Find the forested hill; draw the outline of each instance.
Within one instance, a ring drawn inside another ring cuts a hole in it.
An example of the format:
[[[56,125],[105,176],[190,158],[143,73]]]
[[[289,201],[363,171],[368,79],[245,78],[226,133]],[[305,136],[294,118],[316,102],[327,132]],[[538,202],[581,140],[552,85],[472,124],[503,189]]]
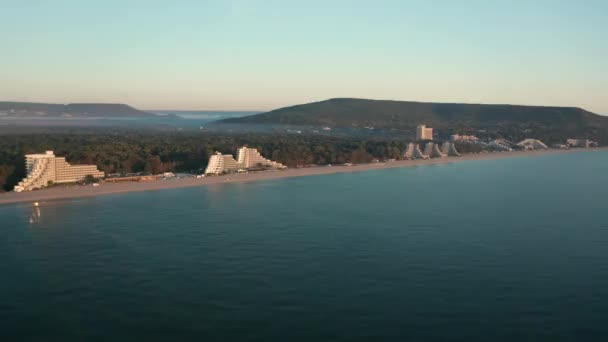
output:
[[[0,102],[0,116],[19,117],[114,117],[153,117],[154,114],[138,110],[125,104],[86,103],[62,104],[31,103],[27,102]]]
[[[598,115],[579,108],[478,104],[432,103],[342,98],[337,98],[324,101],[282,108],[265,113],[245,117],[227,119],[222,122],[243,123],[305,125],[340,127],[371,127],[383,129],[411,129],[421,123],[440,129],[459,127],[465,127],[481,129],[490,126],[530,126],[563,131],[574,131],[600,129],[608,131],[608,117]]]

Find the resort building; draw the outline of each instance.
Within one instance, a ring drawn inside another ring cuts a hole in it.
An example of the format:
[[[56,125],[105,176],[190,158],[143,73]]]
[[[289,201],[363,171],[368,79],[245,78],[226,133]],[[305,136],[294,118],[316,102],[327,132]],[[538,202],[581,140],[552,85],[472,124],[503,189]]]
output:
[[[548,149],[548,146],[541,141],[540,140],[532,139],[526,139],[516,144],[519,146],[527,150],[540,149]]]
[[[412,143],[410,142],[405,152],[404,153],[403,158],[408,160],[413,159],[414,159],[415,149],[414,143]]]
[[[428,159],[430,158],[428,154],[422,153],[418,144],[415,144],[414,153],[414,158],[417,159]]]
[[[424,154],[432,158],[439,158],[446,157],[439,149],[439,145],[432,142],[428,142],[425,147]]]
[[[442,144],[442,152],[444,155],[451,156],[460,156],[460,154],[455,147],[455,145],[454,143],[446,142]]]
[[[237,152],[237,159],[235,160],[233,156],[229,154],[221,154],[220,152],[216,152],[209,160],[208,165],[205,171],[205,174],[213,174],[217,175],[225,173],[236,172],[242,169],[266,168],[279,169],[284,169],[287,167],[282,164],[265,158],[254,148],[241,147]]]
[[[498,139],[491,141],[489,144],[489,146],[496,150],[503,151],[512,151],[512,144],[511,142],[504,139]]]
[[[237,162],[241,168],[246,169],[256,167],[284,168],[287,168],[280,163],[265,158],[254,148],[249,148],[245,146],[240,148],[237,152]]]
[[[566,144],[570,146],[571,147],[576,147],[587,148],[591,147],[591,146],[593,142],[589,140],[585,139],[567,139]]]
[[[210,157],[207,167],[204,174],[213,174],[217,175],[225,173],[234,172],[238,171],[239,165],[232,155],[227,154],[225,155],[219,152],[217,152]]]
[[[102,178],[106,175],[97,169],[96,165],[72,165],[67,162],[64,157],[56,157],[52,151],[47,151],[43,154],[32,154],[26,155],[26,176],[14,189],[15,192],[28,191],[45,187],[53,183],[71,183],[84,180],[87,176],[91,176],[95,178]]]
[[[431,142],[429,142],[425,144],[424,150],[424,154],[430,157],[433,149],[434,144]]]
[[[471,135],[464,135],[454,134],[450,136],[450,140],[454,142],[458,141],[463,142],[469,142],[479,140],[479,138],[475,136]]]
[[[427,128],[426,125],[422,124],[417,126],[416,135],[416,139],[417,141],[426,140],[433,140],[433,129],[431,128]]]

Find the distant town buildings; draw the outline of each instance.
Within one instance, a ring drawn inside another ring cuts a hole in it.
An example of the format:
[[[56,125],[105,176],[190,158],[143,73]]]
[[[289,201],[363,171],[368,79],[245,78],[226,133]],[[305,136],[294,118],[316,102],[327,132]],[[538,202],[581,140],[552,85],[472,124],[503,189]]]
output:
[[[422,124],[417,126],[416,135],[416,139],[417,141],[426,140],[433,140],[433,129],[431,128],[427,128],[426,125]]]
[[[283,169],[287,167],[282,164],[265,158],[254,148],[242,147],[237,151],[237,159],[235,160],[233,156],[229,154],[224,154],[217,152],[210,157],[205,173],[206,174],[213,174],[217,175],[225,173],[237,172],[242,169],[268,168],[275,169]]]
[[[541,141],[536,139],[526,139],[516,144],[519,146],[527,150],[540,149],[548,149],[548,146]]]
[[[30,154],[26,155],[26,176],[13,190],[17,192],[28,191],[45,187],[53,183],[71,183],[84,180],[87,176],[91,176],[95,178],[102,178],[106,175],[97,169],[96,165],[72,165],[67,162],[64,157],[56,157],[52,151],[47,151],[43,154]]]

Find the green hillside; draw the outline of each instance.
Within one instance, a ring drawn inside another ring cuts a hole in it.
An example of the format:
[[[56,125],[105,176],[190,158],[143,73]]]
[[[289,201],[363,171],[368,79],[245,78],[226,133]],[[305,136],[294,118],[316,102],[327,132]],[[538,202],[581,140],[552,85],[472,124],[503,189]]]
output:
[[[504,105],[469,104],[432,103],[377,100],[338,98],[319,102],[282,108],[265,113],[239,118],[227,119],[223,122],[286,124],[299,125],[322,125],[346,127],[359,127],[372,126],[378,128],[412,128],[421,123],[438,128],[445,128],[455,125],[466,125],[474,127],[503,124],[537,124],[576,128],[585,126],[598,127],[606,127],[608,123],[608,117],[601,116],[576,107],[551,107]]]
[[[393,129],[412,130],[421,122],[440,131],[447,132],[484,130],[501,131],[518,138],[521,131],[532,130],[545,136],[549,133],[560,138],[568,136],[579,137],[586,137],[606,142],[608,138],[608,117],[595,114],[580,108],[572,107],[558,107],[480,104],[435,103],[339,98],[324,101],[287,107],[260,114],[245,117],[228,119],[221,121],[228,123],[275,124],[361,128],[370,127],[377,129]]]

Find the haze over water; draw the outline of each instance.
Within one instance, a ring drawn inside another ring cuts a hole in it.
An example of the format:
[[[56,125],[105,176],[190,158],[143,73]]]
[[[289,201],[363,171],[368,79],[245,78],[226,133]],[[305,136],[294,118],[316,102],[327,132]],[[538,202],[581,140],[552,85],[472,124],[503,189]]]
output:
[[[42,203],[39,212],[29,205],[0,206],[0,339],[4,341],[130,340],[161,341],[193,340],[304,341],[334,340],[415,341],[583,341],[602,340],[608,332],[608,214],[606,196],[608,157],[607,151],[479,161],[419,167],[127,194]]]

